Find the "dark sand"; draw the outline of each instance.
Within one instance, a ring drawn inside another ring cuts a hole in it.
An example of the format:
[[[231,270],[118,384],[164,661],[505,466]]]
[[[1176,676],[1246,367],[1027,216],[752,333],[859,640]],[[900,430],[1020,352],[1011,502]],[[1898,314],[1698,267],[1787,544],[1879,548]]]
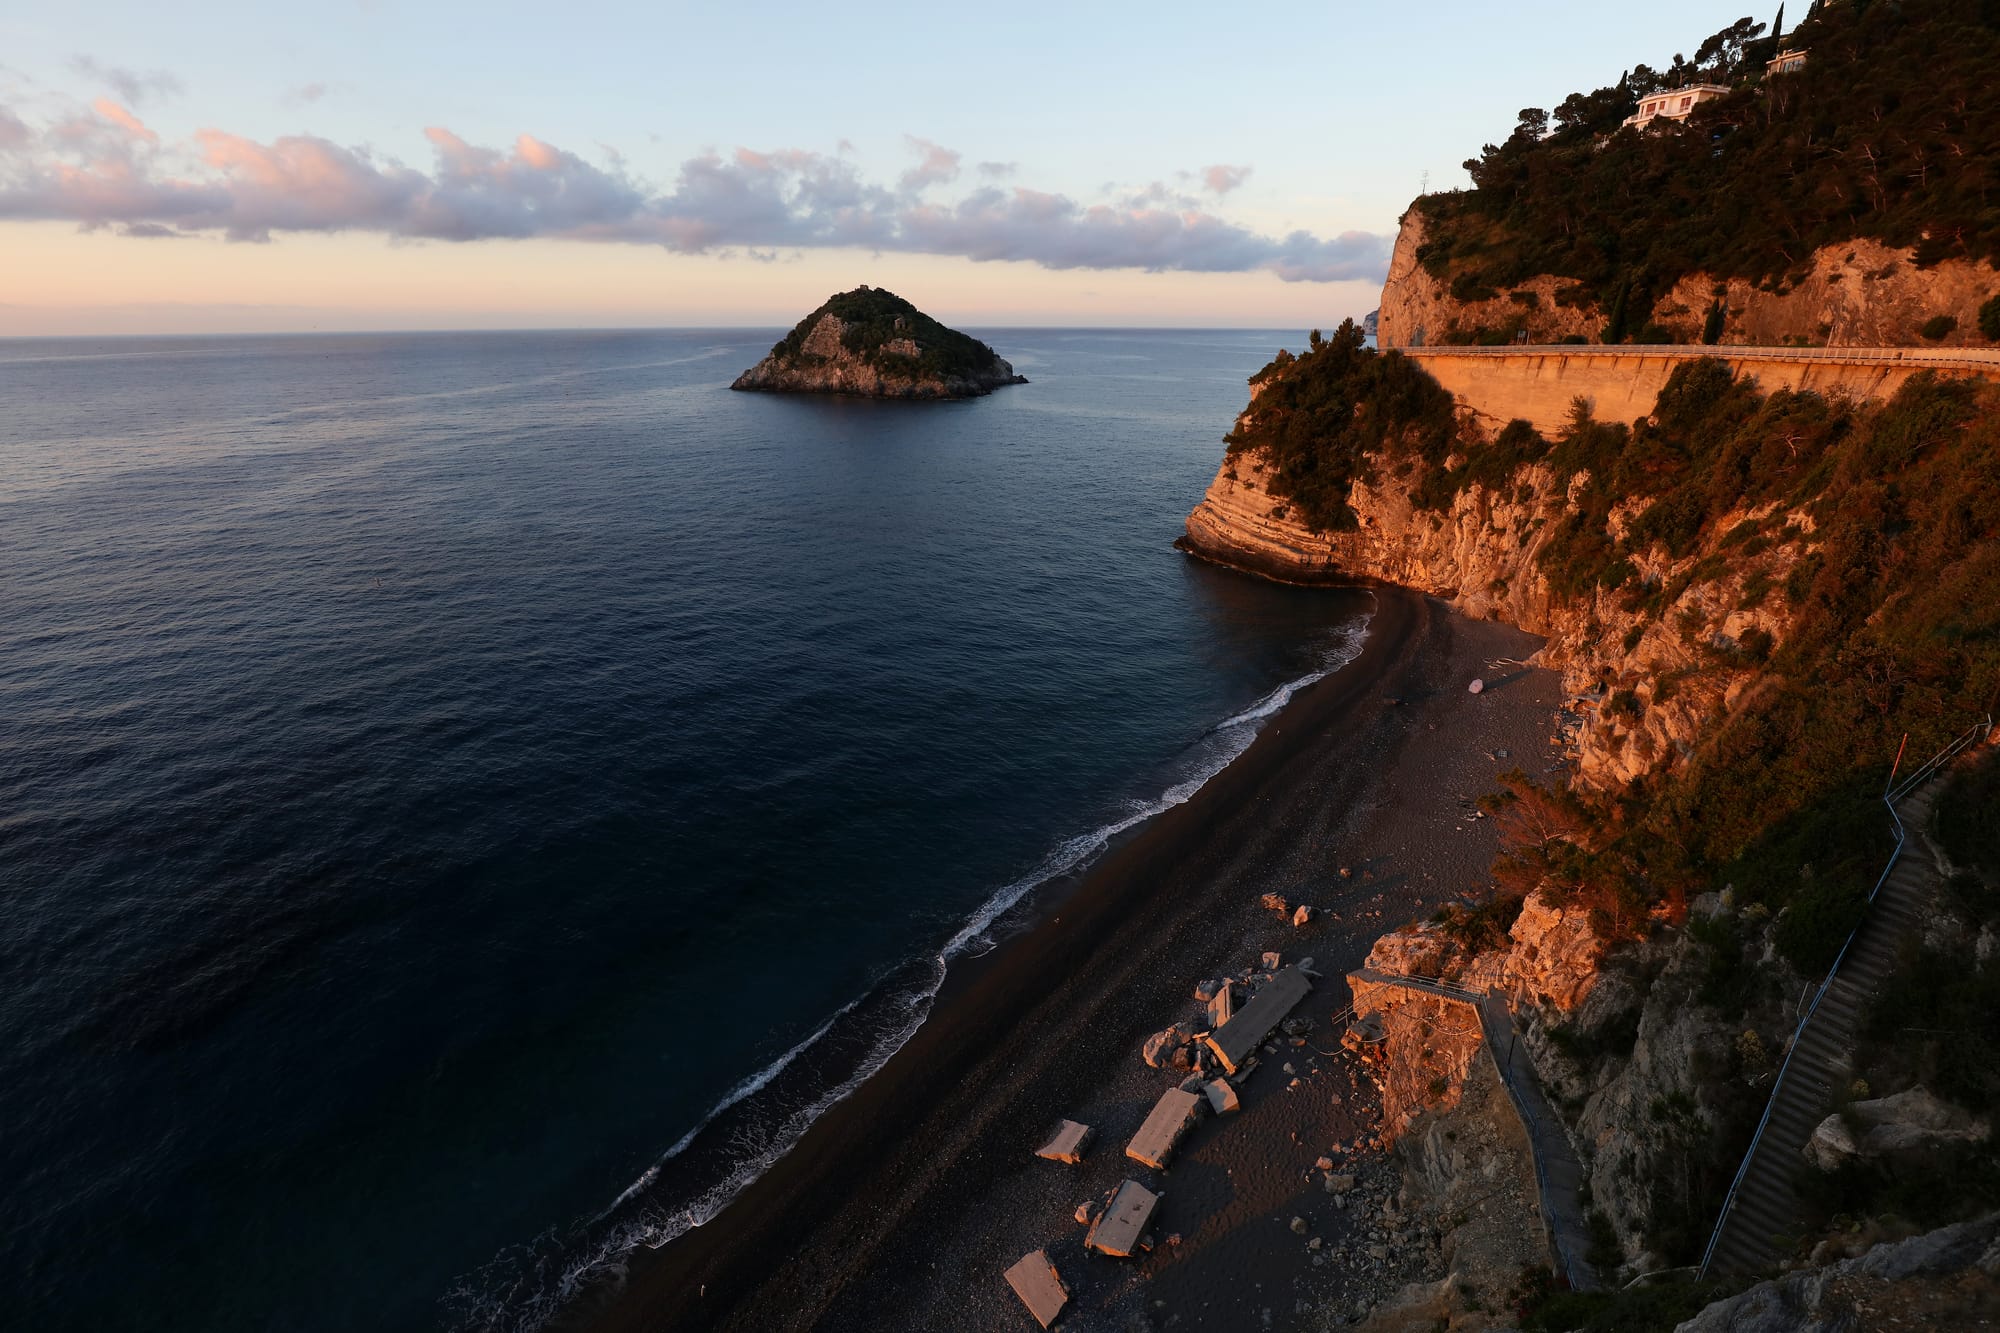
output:
[[[1329,1017],[1350,999],[1341,974],[1360,963],[1378,934],[1468,892],[1483,893],[1494,846],[1490,821],[1470,819],[1473,801],[1515,765],[1536,774],[1557,760],[1548,744],[1559,693],[1555,675],[1510,664],[1539,645],[1519,630],[1458,618],[1430,599],[1384,588],[1361,656],[1339,673],[1299,693],[1245,753],[1187,803],[1158,817],[1104,856],[1048,920],[953,976],[925,1028],[865,1087],[822,1117],[802,1142],[713,1221],[657,1253],[640,1252],[624,1287],[577,1316],[575,1326],[603,1330],[997,1330],[1035,1327],[1000,1276],[1024,1252],[1046,1247],[1074,1295],[1062,1328],[1310,1329],[1406,1274],[1320,1259],[1287,1226],[1298,1215],[1330,1249],[1346,1238],[1346,1218],[1311,1167],[1335,1143],[1352,1144],[1372,1129],[1374,1091],[1343,1055]],[[1262,949],[1313,959],[1325,978],[1301,1013],[1315,1024],[1309,1047],[1285,1047],[1246,1082],[1241,1113],[1201,1123],[1164,1174],[1125,1160],[1122,1149],[1160,1092],[1183,1074],[1145,1067],[1138,1050],[1147,1034],[1196,1012],[1194,982],[1254,965]],[[1150,1255],[1126,1262],[1084,1253],[1073,1210],[1127,1175],[1167,1192],[1153,1228],[1162,1242]],[[1082,1168],[1037,1161],[1031,1151],[1064,1116],[1097,1126],[1100,1138]],[[1268,890],[1328,911],[1299,931],[1257,906]],[[1365,1176],[1388,1171],[1380,1159],[1360,1162]]]

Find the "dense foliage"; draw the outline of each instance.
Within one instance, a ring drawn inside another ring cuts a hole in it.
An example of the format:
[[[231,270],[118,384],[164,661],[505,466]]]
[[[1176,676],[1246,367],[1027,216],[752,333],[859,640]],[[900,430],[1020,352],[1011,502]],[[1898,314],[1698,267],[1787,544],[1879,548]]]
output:
[[[1843,0],[1818,4],[1783,44],[1810,50],[1804,69],[1768,77],[1763,69],[1776,47],[1764,24],[1742,19],[1663,71],[1637,65],[1612,86],[1570,96],[1552,111],[1526,109],[1512,135],[1467,163],[1475,188],[1421,199],[1430,237],[1419,258],[1463,300],[1483,297],[1542,273],[1569,278],[1613,316],[1607,342],[1643,331],[1653,301],[1691,271],[1777,283],[1804,270],[1814,249],[1865,237],[1915,249],[1920,266],[1955,257],[2000,261],[2000,4],[1993,0]],[[1685,123],[1623,128],[1644,95],[1698,81],[1730,86],[1732,93],[1697,107]]]
[[[771,351],[781,363],[809,362],[814,359],[803,346],[822,316],[831,313],[843,322],[842,346],[885,373],[905,374],[913,377],[968,376],[989,370],[997,355],[990,345],[944,326],[889,290],[863,286],[834,296],[798,323]],[[884,351],[884,345],[900,339],[912,339],[921,351],[915,359]]]
[[[1399,352],[1378,352],[1365,346],[1365,336],[1350,318],[1327,340],[1315,329],[1306,352],[1297,357],[1284,350],[1249,382],[1259,388],[1251,407],[1226,440],[1231,458],[1257,450],[1271,470],[1266,489],[1290,503],[1308,526],[1318,531],[1352,530],[1357,522],[1347,500],[1353,481],[1367,478],[1370,454],[1442,464],[1459,435],[1452,397],[1431,376]]]
[[[1974,381],[1916,376],[1890,401],[1866,405],[1788,389],[1768,394],[1715,358],[1678,366],[1648,417],[1631,425],[1595,421],[1581,403],[1553,441],[1516,422],[1488,440],[1455,424],[1449,397],[1414,361],[1368,350],[1347,327],[1297,357],[1282,355],[1259,374],[1260,390],[1230,449],[1265,449],[1269,489],[1322,529],[1353,526],[1347,499],[1353,481],[1398,477],[1419,509],[1446,509],[1466,487],[1531,500],[1521,468],[1540,461],[1567,497],[1537,558],[1554,594],[1568,601],[1608,595],[1644,623],[1668,617],[1708,671],[1762,676],[1763,682],[1674,774],[1593,819],[1555,796],[1510,781],[1495,810],[1513,832],[1495,876],[1510,895],[1537,884],[1598,913],[1614,933],[1640,924],[1651,905],[1733,881],[1741,900],[1779,914],[1778,947],[1805,973],[1823,970],[1852,926],[1888,847],[1880,780],[1905,731],[1913,754],[1929,754],[2000,700],[2000,392]],[[1793,623],[1782,644],[1758,629],[1732,640],[1709,638],[1675,609],[1689,588],[1740,573],[1743,610],[1780,598]],[[1609,690],[1604,710],[1637,716],[1645,703],[1629,689]],[[1667,581],[1638,572],[1665,553],[1681,571]]]

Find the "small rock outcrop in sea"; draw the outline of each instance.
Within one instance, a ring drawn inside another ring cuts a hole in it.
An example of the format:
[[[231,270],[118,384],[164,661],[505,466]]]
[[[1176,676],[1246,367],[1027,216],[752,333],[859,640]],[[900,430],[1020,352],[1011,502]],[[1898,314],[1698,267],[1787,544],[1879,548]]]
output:
[[[891,292],[864,286],[834,296],[798,324],[762,361],[739,376],[732,389],[910,399],[954,399],[985,395],[1000,386],[1028,382],[986,344],[940,324]]]

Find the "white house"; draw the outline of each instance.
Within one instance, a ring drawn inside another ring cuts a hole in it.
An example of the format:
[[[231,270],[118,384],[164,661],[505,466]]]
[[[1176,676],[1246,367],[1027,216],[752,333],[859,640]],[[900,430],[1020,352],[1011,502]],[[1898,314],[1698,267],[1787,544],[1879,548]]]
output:
[[[1795,72],[1806,65],[1808,51],[1804,49],[1782,51],[1773,59],[1767,63],[1767,75],[1772,75]]]
[[[1645,127],[1661,119],[1682,121],[1686,119],[1696,105],[1727,95],[1732,90],[1726,86],[1711,84],[1697,84],[1650,95],[1642,99],[1638,111],[1623,122],[1625,126]]]

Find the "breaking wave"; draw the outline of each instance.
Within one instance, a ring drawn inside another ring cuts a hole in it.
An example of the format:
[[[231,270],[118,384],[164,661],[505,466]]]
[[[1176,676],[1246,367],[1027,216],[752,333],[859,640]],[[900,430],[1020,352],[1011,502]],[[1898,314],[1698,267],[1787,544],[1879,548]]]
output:
[[[1034,869],[993,893],[931,958],[911,960],[894,969],[768,1065],[735,1084],[704,1117],[594,1216],[502,1252],[447,1293],[442,1302],[453,1333],[536,1333],[587,1293],[623,1280],[635,1250],[661,1247],[706,1224],[791,1149],[821,1116],[877,1073],[921,1029],[954,959],[981,954],[997,944],[997,927],[1026,925],[1024,906],[1038,889],[1086,868],[1114,839],[1189,799],[1248,748],[1264,724],[1300,691],[1341,669],[1359,655],[1370,619],[1363,617],[1332,634],[1315,669],[1282,685],[1210,729],[1181,757],[1178,779],[1150,800],[1134,801],[1116,818],[1056,845]],[[715,1152],[691,1152],[712,1139]]]

